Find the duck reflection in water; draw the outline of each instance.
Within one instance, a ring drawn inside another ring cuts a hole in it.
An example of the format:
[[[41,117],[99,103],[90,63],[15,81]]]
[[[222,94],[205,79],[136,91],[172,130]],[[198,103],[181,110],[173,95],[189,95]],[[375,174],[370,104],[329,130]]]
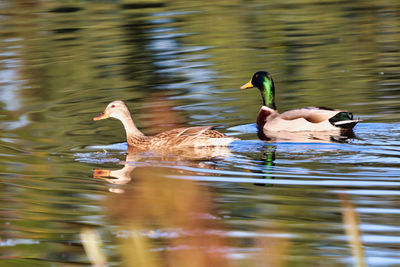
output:
[[[274,142],[285,142],[308,143],[345,143],[349,140],[357,138],[352,130],[341,132],[319,131],[321,132],[283,132],[285,131],[280,132],[266,131],[261,128],[258,128],[257,135],[259,139],[263,141]]]
[[[118,185],[123,185],[129,183],[132,179],[132,172],[138,167],[169,167],[169,168],[180,165],[188,167],[207,169],[218,169],[214,165],[203,162],[206,161],[211,161],[223,159],[229,157],[231,155],[231,150],[227,147],[222,146],[220,147],[198,147],[186,148],[181,150],[149,152],[144,154],[135,150],[132,146],[128,148],[126,157],[123,168],[117,170],[103,169],[94,169],[93,174],[93,178],[101,179],[111,184]],[[125,190],[118,188],[110,188],[109,191],[116,193],[123,193]],[[178,168],[179,173],[186,172],[186,171]],[[196,173],[196,175],[201,175],[204,173]],[[147,162],[142,162],[144,158]],[[194,173],[189,171],[187,172]]]
[[[262,162],[261,167],[262,165],[261,173],[265,174],[265,176],[263,176],[263,179],[268,180],[276,178],[273,175],[275,167],[276,148],[277,147],[273,145],[269,145],[266,147],[266,151],[262,154],[261,160]],[[272,184],[270,184],[266,181],[262,183],[256,183],[253,185],[262,186],[272,186]]]
[[[115,170],[105,169],[93,169],[93,178],[101,179],[111,184],[118,185],[123,185],[129,183],[132,179],[131,173],[137,167],[131,163],[138,159],[136,153],[127,153],[123,168]],[[125,191],[120,188],[109,188],[109,191],[115,193],[124,193]]]

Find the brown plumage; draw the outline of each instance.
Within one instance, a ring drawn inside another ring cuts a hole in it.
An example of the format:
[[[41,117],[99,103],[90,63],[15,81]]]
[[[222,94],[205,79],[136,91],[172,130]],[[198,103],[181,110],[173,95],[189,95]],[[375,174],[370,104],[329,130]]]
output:
[[[180,128],[175,129],[163,132],[153,136],[146,136],[140,131],[136,127],[133,121],[130,113],[126,105],[121,101],[112,101],[106,108],[102,114],[94,118],[94,120],[100,120],[110,118],[110,117],[118,119],[123,123],[126,133],[128,145],[141,150],[154,150],[177,149],[181,149],[189,147],[223,146],[227,146],[238,138],[229,137],[224,134],[212,129],[212,126],[204,126]]]

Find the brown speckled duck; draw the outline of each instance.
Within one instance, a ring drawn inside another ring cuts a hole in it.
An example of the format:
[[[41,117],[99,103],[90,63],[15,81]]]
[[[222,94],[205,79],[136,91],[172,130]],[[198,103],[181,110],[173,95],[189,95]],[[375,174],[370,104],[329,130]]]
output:
[[[212,129],[212,126],[186,127],[166,131],[153,136],[145,136],[141,131],[136,128],[130,113],[124,102],[118,100],[109,103],[103,113],[92,119],[96,121],[111,118],[115,118],[119,120],[123,123],[126,133],[128,145],[139,150],[161,150],[182,149],[192,147],[226,146],[238,139],[233,137],[229,137],[222,133]]]
[[[325,108],[311,107],[296,109],[280,113],[277,111],[274,99],[275,97],[275,90],[274,83],[270,74],[264,71],[257,71],[249,82],[240,87],[240,89],[244,89],[256,87],[260,90],[263,101],[263,105],[258,113],[257,122],[257,126],[265,132],[287,131],[291,132],[320,131],[349,131],[361,120],[357,119],[353,119],[353,114],[347,111],[334,109]]]

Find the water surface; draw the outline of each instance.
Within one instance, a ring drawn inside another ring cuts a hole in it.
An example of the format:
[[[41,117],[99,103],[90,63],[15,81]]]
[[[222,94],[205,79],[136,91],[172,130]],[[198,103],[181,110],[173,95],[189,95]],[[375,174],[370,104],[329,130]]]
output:
[[[341,1],[286,1],[206,2],[190,1],[168,2],[98,1],[3,1],[0,5],[0,129],[0,183],[2,190],[0,197],[0,257],[2,266],[38,266],[89,265],[88,253],[83,248],[81,232],[90,228],[100,235],[102,251],[111,266],[139,266],[127,251],[138,251],[161,266],[188,266],[184,259],[194,262],[197,257],[218,265],[253,266],[257,264],[275,266],[306,266],[327,264],[331,266],[400,266],[399,248],[400,142],[399,81],[400,4],[391,0],[355,2]],[[303,106],[327,106],[350,110],[363,120],[349,139],[325,138],[262,141],[258,139],[255,120],[261,101],[258,90],[238,90],[258,69],[272,72],[275,81],[278,109],[282,111]],[[219,130],[243,140],[234,142],[228,150],[191,152],[179,155],[127,154],[124,133],[119,122],[114,120],[93,122],[91,118],[103,111],[108,102],[118,99],[126,101],[139,128],[149,135],[176,127],[200,125],[219,125]],[[140,251],[134,244],[138,235],[145,246]],[[204,254],[191,254],[191,248],[205,248]],[[199,237],[187,229],[201,229]]]

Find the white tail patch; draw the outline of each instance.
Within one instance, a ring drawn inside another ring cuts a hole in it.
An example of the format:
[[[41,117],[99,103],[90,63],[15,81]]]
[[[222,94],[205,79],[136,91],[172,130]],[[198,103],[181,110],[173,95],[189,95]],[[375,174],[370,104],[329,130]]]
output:
[[[334,123],[335,126],[343,125],[353,123],[357,123],[362,120],[360,120],[356,119],[358,120],[347,120],[335,122]]]

